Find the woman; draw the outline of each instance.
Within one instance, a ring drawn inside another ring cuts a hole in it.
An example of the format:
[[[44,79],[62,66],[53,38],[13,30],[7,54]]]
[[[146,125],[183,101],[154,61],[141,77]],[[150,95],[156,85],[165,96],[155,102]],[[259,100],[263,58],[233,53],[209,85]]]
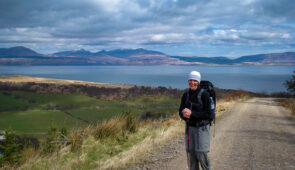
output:
[[[188,81],[189,89],[183,94],[179,110],[179,115],[182,119],[186,121],[186,125],[185,140],[188,158],[188,162],[190,170],[199,170],[199,163],[203,170],[210,170],[210,163],[208,153],[210,150],[210,102],[209,93],[205,90],[199,87],[201,80],[201,74],[197,71],[192,71],[188,77]]]

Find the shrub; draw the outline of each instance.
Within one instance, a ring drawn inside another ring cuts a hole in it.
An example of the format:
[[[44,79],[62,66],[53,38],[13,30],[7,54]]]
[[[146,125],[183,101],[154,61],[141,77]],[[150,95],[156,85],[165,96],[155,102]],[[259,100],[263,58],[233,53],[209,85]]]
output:
[[[285,80],[287,81],[283,84],[287,87],[288,92],[290,92],[294,97],[295,95],[295,69],[293,72],[294,74],[293,74],[291,79],[289,80]]]
[[[60,130],[60,138],[62,139],[66,139],[68,134],[67,129],[66,127],[62,127]]]

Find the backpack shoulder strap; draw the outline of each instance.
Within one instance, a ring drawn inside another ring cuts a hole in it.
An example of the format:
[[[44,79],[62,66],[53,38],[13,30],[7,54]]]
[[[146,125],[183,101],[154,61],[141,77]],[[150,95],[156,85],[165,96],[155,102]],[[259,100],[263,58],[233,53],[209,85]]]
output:
[[[186,97],[186,101],[189,101],[190,96],[189,95],[189,89],[186,89],[186,94],[187,92]]]
[[[190,102],[189,89],[186,89],[186,94],[187,92],[186,97],[186,102]],[[190,110],[192,110],[192,103],[190,106]]]
[[[197,97],[198,99],[199,104],[203,107],[203,103],[201,98],[204,91],[204,90],[202,87],[199,92]]]

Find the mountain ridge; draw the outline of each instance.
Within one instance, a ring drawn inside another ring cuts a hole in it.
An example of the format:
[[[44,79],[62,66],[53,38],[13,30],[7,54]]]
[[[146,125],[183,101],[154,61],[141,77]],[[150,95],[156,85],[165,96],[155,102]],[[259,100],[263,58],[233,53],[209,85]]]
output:
[[[43,55],[36,52],[28,48],[21,46],[15,46],[17,47],[5,48],[0,48],[0,57],[11,56],[43,56]]]
[[[134,49],[117,49],[108,51],[104,50],[96,52],[91,52],[84,49],[57,52],[49,55],[40,54],[28,48],[21,46],[6,48],[0,48],[0,65],[295,65],[295,52],[274,53],[250,55],[243,56],[233,59],[228,58],[223,56],[213,57],[185,56],[170,56],[164,53],[158,51],[148,50],[142,48]]]

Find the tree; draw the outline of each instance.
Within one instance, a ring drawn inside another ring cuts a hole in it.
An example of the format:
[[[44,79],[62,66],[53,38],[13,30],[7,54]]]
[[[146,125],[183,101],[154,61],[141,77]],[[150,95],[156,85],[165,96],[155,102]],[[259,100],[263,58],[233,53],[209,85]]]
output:
[[[58,137],[57,130],[57,129],[52,119],[51,122],[50,129],[49,129],[45,144],[45,146],[43,146],[43,152],[46,153],[50,153],[54,152],[57,148],[57,144],[56,141]]]
[[[294,74],[293,74],[291,79],[287,80],[286,81],[284,84],[287,88],[288,92],[290,92],[294,97],[295,95],[295,69],[293,72]]]
[[[0,145],[0,149],[3,154],[0,158],[0,164],[5,163],[12,164],[10,165],[15,164],[19,162],[21,158],[21,152],[19,148],[20,145],[15,142],[15,138],[16,136],[14,132],[10,128],[6,130],[4,136],[5,140],[5,144],[4,145]]]

